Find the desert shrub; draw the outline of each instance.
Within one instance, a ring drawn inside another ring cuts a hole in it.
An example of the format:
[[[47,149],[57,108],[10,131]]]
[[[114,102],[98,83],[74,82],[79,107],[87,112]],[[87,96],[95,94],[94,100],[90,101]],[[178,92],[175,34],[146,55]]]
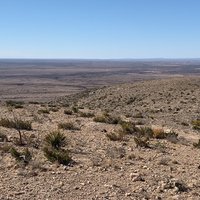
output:
[[[38,112],[38,114],[49,114],[50,113],[49,109],[39,109]]]
[[[29,101],[29,104],[37,105],[41,104],[39,102],[35,101]]]
[[[32,130],[32,123],[30,121],[26,121],[19,119],[15,119],[13,120],[5,118],[2,118],[0,121],[0,126],[2,126],[8,128],[12,128],[18,131],[19,135],[19,144],[22,145],[23,143],[22,139],[22,135],[21,131],[24,130],[28,130],[28,131]]]
[[[59,123],[58,126],[59,129],[70,130],[79,130],[79,128],[75,126],[72,122],[65,122],[63,123]]]
[[[190,125],[186,122],[181,122],[181,125],[185,126],[189,126]]]
[[[196,119],[198,120],[194,120],[192,121],[193,129],[198,130],[200,130],[200,119]]]
[[[68,115],[72,115],[73,112],[70,110],[64,110],[64,114]]]
[[[1,131],[0,134],[0,142],[7,142],[8,140],[7,136],[3,133]]]
[[[198,142],[199,143],[193,143],[193,145],[195,148],[199,148],[200,150],[200,138]]]
[[[121,118],[116,116],[109,115],[108,113],[103,113],[102,115],[96,116],[93,120],[96,122],[106,123],[111,124],[117,124],[121,122]]]
[[[122,141],[124,139],[125,133],[122,131],[117,131],[119,132],[115,132],[107,133],[106,136],[108,138],[112,141]]]
[[[16,149],[13,147],[10,149],[11,156],[15,158],[16,161],[21,161],[25,163],[26,164],[27,164],[31,161],[32,157],[31,153],[28,149],[27,147],[24,151],[20,152]]]
[[[139,127],[137,130],[137,132],[141,138],[142,135],[143,137],[152,138],[153,136],[153,132],[152,128],[148,127]]]
[[[30,121],[26,121],[19,119],[15,119],[13,120],[5,118],[1,118],[0,121],[0,126],[2,126],[8,128],[13,128],[17,130],[28,130],[28,131],[32,130],[32,126]]]
[[[52,108],[56,108],[58,106],[54,104],[49,103],[51,104],[48,104],[48,107]]]
[[[68,150],[62,149],[66,144],[66,138],[63,134],[58,131],[56,131],[49,134],[45,137],[45,146],[43,149],[44,154],[47,159],[52,162],[58,162],[59,164],[68,165],[72,160],[69,154]]]
[[[124,133],[127,134],[135,134],[138,130],[138,129],[133,122],[131,122],[121,121],[120,124]]]
[[[47,135],[46,136],[44,140],[47,146],[49,146],[56,149],[60,149],[62,147],[66,145],[66,138],[63,133],[62,133],[59,131],[54,131],[52,132]]]
[[[17,101],[10,100],[6,101],[6,106],[10,107],[19,108],[23,108],[23,106],[24,102],[22,101]]]
[[[134,140],[136,144],[136,147],[145,147],[145,148],[149,147],[149,143],[148,140],[150,140],[146,137],[134,137]]]
[[[89,112],[85,113],[87,112],[79,112],[80,117],[84,117],[89,118],[94,117],[94,113]]]
[[[69,157],[69,152],[67,150],[61,149],[57,149],[51,148],[47,146],[43,148],[43,151],[45,156],[49,161],[54,162],[58,162],[59,164],[68,165],[72,160],[70,156]]]
[[[153,137],[157,139],[165,139],[166,138],[166,134],[164,130],[165,129],[159,128],[154,128],[153,131]]]
[[[74,113],[78,113],[79,111],[78,107],[74,106],[73,105],[72,110]]]
[[[61,106],[66,108],[70,106],[69,103],[61,103]]]

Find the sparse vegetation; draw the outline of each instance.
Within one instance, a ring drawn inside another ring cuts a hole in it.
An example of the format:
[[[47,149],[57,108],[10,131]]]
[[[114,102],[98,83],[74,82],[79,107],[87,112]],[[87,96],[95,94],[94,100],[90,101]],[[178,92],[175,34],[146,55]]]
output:
[[[116,116],[113,116],[107,113],[103,113],[102,115],[96,116],[93,120],[96,122],[106,123],[111,124],[117,124],[121,122],[121,118]]]
[[[45,141],[45,145],[43,149],[44,154],[47,159],[52,162],[58,162],[59,164],[68,165],[72,160],[69,154],[68,150],[61,148],[66,146],[66,137],[61,132],[57,131],[54,132],[52,132],[47,135],[44,140]]]
[[[46,136],[44,140],[46,145],[51,147],[55,149],[60,149],[60,148],[65,146],[66,144],[66,138],[64,134],[59,131],[54,131],[52,132],[47,135]]]
[[[80,129],[71,122],[65,122],[63,123],[59,123],[58,125],[58,129],[71,130],[78,130]]]
[[[121,121],[120,124],[124,133],[127,134],[135,134],[138,130],[138,129],[133,122],[131,122]]]
[[[49,114],[50,113],[49,109],[39,109],[38,112],[38,114]]]
[[[15,148],[13,146],[10,150],[11,156],[15,158],[17,162],[18,161],[21,161],[25,163],[23,164],[27,164],[31,161],[32,157],[31,153],[27,147],[24,151],[20,152]]]
[[[52,162],[58,162],[59,164],[68,165],[72,160],[70,156],[69,157],[69,152],[67,150],[63,149],[54,149],[47,146],[43,148],[44,154],[47,159]]]
[[[196,119],[198,120],[194,120],[192,121],[193,129],[198,130],[200,130],[200,119]]]
[[[140,127],[137,129],[138,131],[139,136],[141,137],[142,135],[142,137],[151,138],[153,137],[153,132],[152,128],[144,126],[145,127]]]
[[[19,135],[19,144],[22,145],[23,145],[22,135],[21,131],[23,130],[27,130],[28,131],[32,130],[32,123],[30,121],[26,121],[19,119],[15,119],[13,120],[5,118],[2,118],[0,121],[0,126],[2,126],[8,128],[12,128],[18,131]]]
[[[72,110],[71,110],[67,109],[69,110],[64,110],[64,114],[68,115],[72,115],[73,114]]]
[[[19,101],[9,100],[7,101],[6,102],[6,106],[11,107],[13,107],[17,109],[18,108],[23,108],[24,102],[23,101]]]
[[[193,143],[193,146],[196,148],[200,149],[200,140],[199,138],[198,143]]]
[[[94,117],[94,113],[88,112],[79,112],[79,116],[82,117],[90,118]]]
[[[145,147],[145,148],[149,147],[149,141],[148,143],[149,139],[146,137],[134,137],[134,140],[136,144],[136,147]]]
[[[74,106],[73,105],[72,110],[74,113],[78,113],[79,111],[78,107]]]
[[[49,111],[54,112],[58,112],[59,110],[59,108],[57,107],[51,107],[49,110]]]
[[[165,139],[166,138],[166,134],[164,130],[165,129],[159,128],[154,128],[153,131],[153,137],[157,139]]]

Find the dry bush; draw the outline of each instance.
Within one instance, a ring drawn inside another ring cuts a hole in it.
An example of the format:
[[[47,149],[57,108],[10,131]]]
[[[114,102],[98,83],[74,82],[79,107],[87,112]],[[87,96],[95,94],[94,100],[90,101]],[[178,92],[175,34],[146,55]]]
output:
[[[39,109],[38,112],[38,114],[49,114],[50,113],[49,109]]]
[[[136,147],[145,147],[145,148],[149,147],[149,139],[145,137],[134,137],[134,140],[136,144]]]
[[[195,148],[199,148],[200,150],[200,138],[198,142],[199,143],[193,143],[193,145]]]
[[[165,129],[159,128],[155,128],[151,130],[153,130],[153,137],[157,139],[165,139],[166,138],[166,134],[164,130]]]
[[[54,162],[58,162],[59,164],[68,165],[72,160],[70,156],[69,157],[69,152],[67,150],[63,149],[54,149],[47,146],[43,148],[43,151],[45,156],[49,161]]]
[[[69,110],[64,110],[64,114],[68,115],[72,115],[73,112],[72,111],[68,109]]]
[[[79,116],[82,117],[90,118],[94,117],[94,113],[89,112],[85,113],[87,112],[79,112]]]
[[[13,120],[5,118],[1,118],[0,121],[0,126],[2,126],[8,128],[13,128],[17,130],[19,129],[22,130],[28,130],[28,131],[32,130],[32,126],[30,121],[26,121],[19,119],[15,119]]]
[[[58,112],[59,110],[59,108],[57,107],[51,107],[49,110],[49,111],[54,112]]]
[[[141,127],[137,128],[137,133],[139,137],[143,137],[152,138],[153,136],[153,132],[152,128],[148,127],[144,126],[146,127]]]
[[[32,130],[32,123],[30,121],[26,121],[16,118],[12,120],[11,119],[3,118],[0,121],[0,126],[2,126],[8,128],[12,128],[18,131],[19,135],[19,144],[22,145],[23,145],[22,136],[21,130],[22,132],[22,130],[26,130],[28,131]]]
[[[194,120],[192,121],[193,129],[198,130],[200,130],[200,119],[196,119],[198,120]]]
[[[138,129],[133,122],[127,122],[124,121],[120,122],[120,124],[124,133],[127,134],[134,134],[138,132]]]
[[[121,118],[117,116],[113,116],[107,113],[103,113],[102,115],[96,116],[93,120],[96,122],[104,123],[113,124],[117,124],[121,122]]]
[[[31,161],[32,157],[31,153],[28,149],[27,147],[24,151],[20,152],[16,149],[13,147],[10,149],[11,156],[15,158],[17,160],[15,161],[20,161],[24,163],[25,164],[27,164]]]
[[[17,101],[9,100],[7,101],[6,102],[6,106],[9,107],[13,107],[17,109],[18,108],[23,108],[24,102],[22,101]]]
[[[79,128],[75,126],[72,122],[65,122],[63,123],[59,123],[58,125],[58,129],[71,130],[81,130]]]

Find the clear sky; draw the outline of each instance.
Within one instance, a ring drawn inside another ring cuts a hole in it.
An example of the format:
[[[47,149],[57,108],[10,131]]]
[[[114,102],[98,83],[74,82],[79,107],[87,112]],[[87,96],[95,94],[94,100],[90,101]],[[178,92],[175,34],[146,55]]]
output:
[[[200,0],[0,0],[0,58],[200,58]]]

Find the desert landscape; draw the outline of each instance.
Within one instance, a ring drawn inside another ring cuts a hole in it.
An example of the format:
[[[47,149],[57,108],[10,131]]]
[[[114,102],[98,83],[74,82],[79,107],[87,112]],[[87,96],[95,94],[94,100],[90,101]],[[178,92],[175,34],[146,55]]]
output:
[[[200,200],[200,136],[200,59],[160,60],[25,60],[0,60],[0,176],[1,180],[0,189],[0,199],[5,200],[18,199],[22,200],[31,199],[41,199],[98,200],[102,199],[117,200],[138,200],[145,199],[158,200],[163,199],[190,200]]]

